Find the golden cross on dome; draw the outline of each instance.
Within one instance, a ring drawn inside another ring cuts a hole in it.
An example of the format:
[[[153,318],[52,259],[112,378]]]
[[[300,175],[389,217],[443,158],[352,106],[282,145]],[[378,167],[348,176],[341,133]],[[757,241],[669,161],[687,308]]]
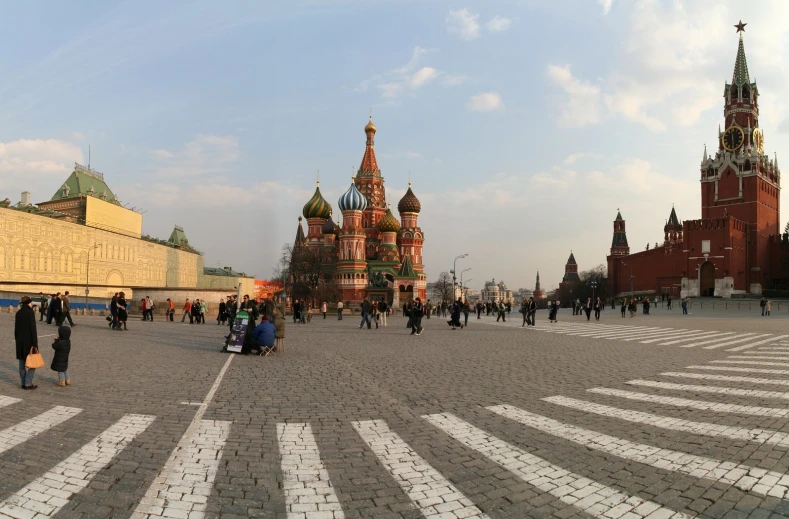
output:
[[[738,30],[735,32],[743,32],[745,31],[745,27],[747,24],[748,23],[743,23],[740,19],[739,23],[734,25],[734,27]]]

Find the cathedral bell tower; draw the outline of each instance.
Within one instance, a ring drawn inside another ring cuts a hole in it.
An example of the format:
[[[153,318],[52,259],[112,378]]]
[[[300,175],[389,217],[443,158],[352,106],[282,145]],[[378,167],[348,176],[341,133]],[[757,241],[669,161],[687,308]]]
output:
[[[364,195],[368,202],[362,217],[362,223],[365,235],[365,250],[367,259],[378,259],[378,253],[381,242],[381,233],[377,227],[377,223],[386,214],[386,197],[383,178],[377,163],[374,147],[374,140],[377,129],[370,116],[368,124],[364,128],[366,139],[365,151],[354,181],[360,192]]]

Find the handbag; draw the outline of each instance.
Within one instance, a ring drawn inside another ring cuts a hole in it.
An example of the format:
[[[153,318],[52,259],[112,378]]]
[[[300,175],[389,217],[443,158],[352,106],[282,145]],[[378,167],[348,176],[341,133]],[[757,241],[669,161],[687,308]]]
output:
[[[31,348],[30,352],[26,358],[25,367],[28,369],[34,369],[43,368],[45,364],[43,356],[39,352],[38,348],[34,346]]]

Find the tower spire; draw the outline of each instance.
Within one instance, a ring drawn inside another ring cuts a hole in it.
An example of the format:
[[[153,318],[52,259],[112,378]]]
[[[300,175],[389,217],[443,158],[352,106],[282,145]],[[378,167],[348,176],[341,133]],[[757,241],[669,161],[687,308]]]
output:
[[[703,162],[706,162],[708,159],[708,157],[706,143],[704,145]]]
[[[741,22],[735,26],[739,35],[739,39],[738,50],[735,62],[732,80],[733,85],[741,86],[750,82],[749,74],[747,64],[744,48],[743,35],[745,24]]]
[[[359,170],[358,176],[365,176],[369,177],[373,176],[380,177],[380,172],[374,150],[374,137],[377,131],[377,128],[373,122],[371,114],[368,123],[364,129],[367,137],[365,150]]]

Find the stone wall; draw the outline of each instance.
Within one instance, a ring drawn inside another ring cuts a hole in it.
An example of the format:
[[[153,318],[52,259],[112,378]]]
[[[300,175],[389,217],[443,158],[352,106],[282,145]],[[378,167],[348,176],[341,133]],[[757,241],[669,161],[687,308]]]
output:
[[[100,297],[110,297],[116,291],[136,286],[155,287],[200,287],[203,276],[204,259],[201,255],[99,229],[15,210],[0,207],[0,282],[11,283],[24,291],[44,291],[45,286],[67,285],[73,287],[72,293],[84,294],[86,280],[91,287],[91,294]]]

